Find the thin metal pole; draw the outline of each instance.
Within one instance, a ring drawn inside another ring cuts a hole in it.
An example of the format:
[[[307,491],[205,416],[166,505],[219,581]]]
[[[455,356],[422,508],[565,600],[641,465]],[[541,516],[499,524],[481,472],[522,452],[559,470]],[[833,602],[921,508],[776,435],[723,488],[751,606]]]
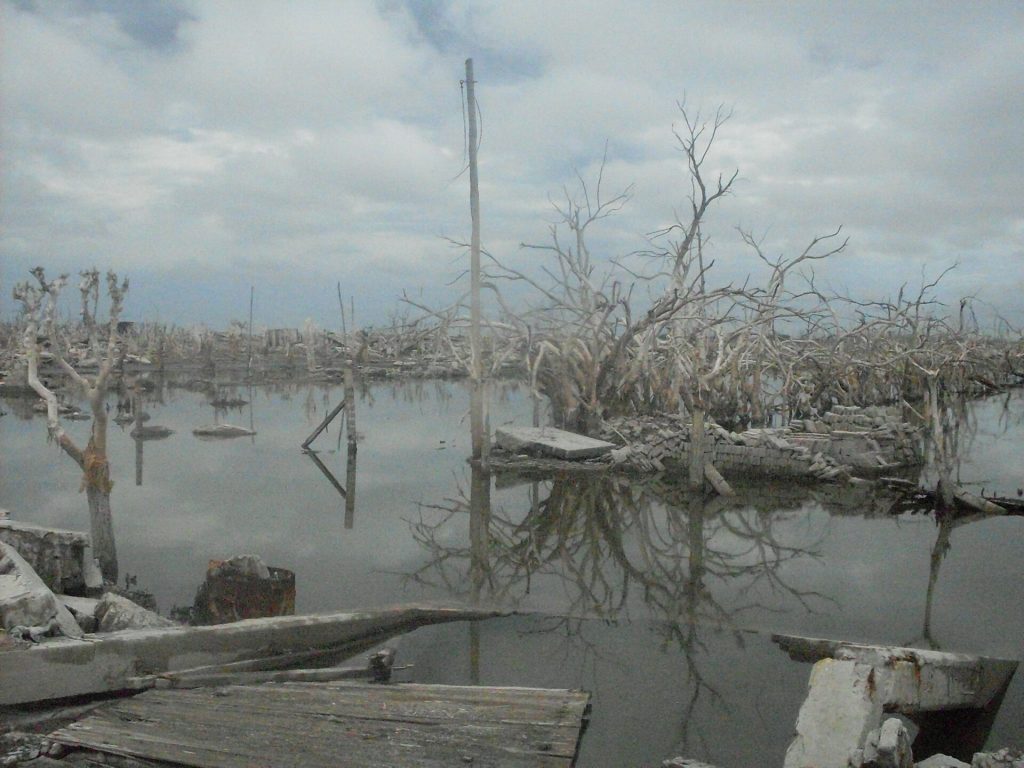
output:
[[[471,353],[471,424],[472,458],[479,461],[483,455],[483,417],[481,384],[482,380],[481,340],[480,253],[480,219],[477,156],[478,143],[477,112],[473,71],[473,62],[471,58],[466,60],[466,84],[468,123],[468,149],[470,184],[470,202],[472,229],[470,250],[471,262],[471,326],[470,331]]]
[[[254,295],[254,286],[251,286],[250,301],[248,352],[248,357],[247,372],[251,374],[253,354],[253,317]]]
[[[347,334],[345,313],[343,301],[340,286],[340,280],[337,284],[337,293],[341,318],[343,336],[343,340],[347,348]]]

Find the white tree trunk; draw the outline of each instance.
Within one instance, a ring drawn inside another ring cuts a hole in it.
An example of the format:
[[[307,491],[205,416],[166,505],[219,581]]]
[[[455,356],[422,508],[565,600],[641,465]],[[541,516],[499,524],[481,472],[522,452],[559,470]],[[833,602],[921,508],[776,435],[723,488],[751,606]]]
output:
[[[691,421],[689,467],[689,486],[695,490],[703,490],[705,481],[704,473],[705,417],[704,409],[695,407],[691,411]]]

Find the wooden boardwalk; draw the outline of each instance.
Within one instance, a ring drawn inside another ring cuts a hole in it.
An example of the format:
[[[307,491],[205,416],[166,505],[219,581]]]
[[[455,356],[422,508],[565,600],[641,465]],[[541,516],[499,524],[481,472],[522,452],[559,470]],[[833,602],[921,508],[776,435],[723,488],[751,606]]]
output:
[[[589,694],[578,691],[408,684],[335,683],[288,683],[187,690],[154,690],[107,705],[50,736],[73,751],[57,764],[90,764],[113,755],[117,764],[131,766],[170,764],[208,768],[250,768],[254,766],[350,766],[357,768],[459,766],[531,766],[572,767],[589,708]]]

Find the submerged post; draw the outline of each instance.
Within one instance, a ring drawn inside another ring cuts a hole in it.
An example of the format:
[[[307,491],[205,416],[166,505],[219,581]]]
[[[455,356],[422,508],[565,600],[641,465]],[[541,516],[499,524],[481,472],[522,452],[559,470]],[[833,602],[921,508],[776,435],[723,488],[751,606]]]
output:
[[[345,506],[344,529],[352,529],[354,525],[356,486],[357,443],[354,440],[350,440],[347,444],[346,457],[346,483]]]
[[[347,439],[349,444],[354,447],[357,439],[354,376],[352,366],[346,367],[343,375],[345,396],[346,416],[348,431]]]
[[[132,398],[132,402],[135,418],[135,482],[136,486],[142,486],[143,482],[143,466],[144,452],[142,434],[143,425],[142,416],[142,402],[138,385],[136,382]]]

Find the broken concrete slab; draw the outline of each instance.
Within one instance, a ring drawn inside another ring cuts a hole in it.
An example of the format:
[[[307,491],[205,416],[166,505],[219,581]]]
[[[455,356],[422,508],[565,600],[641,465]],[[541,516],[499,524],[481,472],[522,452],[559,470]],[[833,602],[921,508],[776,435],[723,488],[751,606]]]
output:
[[[100,600],[96,598],[62,595],[57,595],[58,600],[69,610],[79,625],[85,633],[92,633],[96,631],[96,613]]]
[[[39,637],[57,633],[72,638],[81,638],[83,633],[71,614],[57,599],[54,594],[12,546],[0,541],[0,627],[15,636],[27,634],[34,640]]]
[[[538,456],[548,456],[567,460],[593,458],[610,453],[616,446],[611,443],[551,427],[519,427],[509,426],[500,428],[495,431],[495,441],[499,447],[510,452],[520,452]]]
[[[94,614],[97,624],[97,631],[101,633],[112,632],[129,629],[142,629],[179,626],[176,623],[140,606],[127,598],[112,592],[108,592],[100,599]]]
[[[150,687],[153,676],[238,662],[253,663],[252,669],[276,669],[336,653],[351,655],[390,637],[427,624],[488,618],[509,613],[491,610],[410,605],[323,615],[264,618],[208,627],[176,627],[121,631],[97,636],[85,642],[61,638],[34,645],[26,649],[0,650],[0,707],[87,694]],[[359,650],[348,650],[356,643]]]
[[[862,747],[869,732],[877,726],[882,714],[882,704],[874,685],[874,670],[870,665],[825,658],[816,663],[811,672],[808,695],[799,712],[796,727],[796,735],[786,752],[783,768],[847,768],[851,754]]]
[[[89,534],[82,532],[52,528],[0,518],[0,540],[12,546],[51,590],[59,593],[86,594],[91,576],[90,566],[94,565],[92,560]]]
[[[892,746],[892,760],[899,756],[900,737],[895,723],[858,743],[854,727],[865,723],[870,731],[881,726],[881,711],[911,715],[922,729],[919,737],[929,733],[928,746],[945,751],[946,744],[958,747],[983,743],[1003,695],[1017,667],[1018,661],[900,647],[874,646],[815,638],[776,635],[772,638],[797,661],[817,661],[812,671],[810,690],[799,715],[797,732],[785,765],[791,767],[842,765],[853,755],[855,765],[875,766],[888,765],[881,743]],[[844,722],[848,730],[831,732],[829,723]],[[936,740],[936,728],[941,729],[942,739]],[[865,697],[864,680],[871,695]],[[867,705],[876,707],[874,715]]]
[[[771,638],[795,660],[808,661],[830,658],[866,664],[876,669],[875,685],[887,710],[907,714],[948,710],[985,707],[1004,689],[1018,666],[1018,661],[963,654],[894,646],[876,646],[839,641],[777,634]]]

